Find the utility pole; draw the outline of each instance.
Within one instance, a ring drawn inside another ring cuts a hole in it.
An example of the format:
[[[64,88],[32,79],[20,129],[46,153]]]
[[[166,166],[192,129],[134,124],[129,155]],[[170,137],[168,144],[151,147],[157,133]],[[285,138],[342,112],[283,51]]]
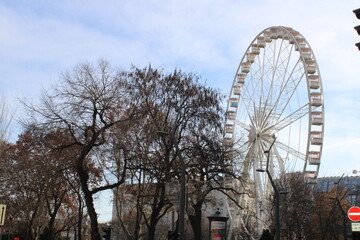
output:
[[[268,150],[264,151],[264,152],[267,156],[266,168],[265,171],[267,174],[271,184],[274,190],[275,198],[275,228],[276,226],[275,238],[276,240],[280,240],[280,194],[278,189],[273,179],[269,170],[270,152],[270,151],[276,140],[276,136],[273,141]],[[261,172],[265,172],[264,171],[263,169],[257,169],[257,171]]]

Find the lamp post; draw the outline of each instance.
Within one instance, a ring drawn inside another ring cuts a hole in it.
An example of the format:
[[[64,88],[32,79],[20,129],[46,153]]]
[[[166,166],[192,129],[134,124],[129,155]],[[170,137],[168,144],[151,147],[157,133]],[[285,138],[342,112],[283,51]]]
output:
[[[266,172],[270,181],[271,184],[274,190],[275,198],[275,208],[276,206],[275,213],[275,228],[276,226],[275,238],[276,240],[280,240],[280,211],[279,213],[280,205],[280,194],[278,189],[273,179],[269,170],[270,151],[276,140],[276,136],[274,139],[268,150],[264,151],[265,154],[267,154],[267,158],[266,167],[265,171],[262,169],[258,169],[255,171],[261,172]]]
[[[178,145],[178,142],[175,136],[176,128],[176,124],[179,118],[180,111],[179,113],[178,111],[176,118],[173,125],[172,132],[170,133],[162,131],[157,131],[158,136],[169,136],[176,149],[176,156],[179,158],[181,167],[180,186],[180,191],[179,210],[179,240],[184,240],[185,238],[184,224],[185,214],[185,167],[185,163]]]

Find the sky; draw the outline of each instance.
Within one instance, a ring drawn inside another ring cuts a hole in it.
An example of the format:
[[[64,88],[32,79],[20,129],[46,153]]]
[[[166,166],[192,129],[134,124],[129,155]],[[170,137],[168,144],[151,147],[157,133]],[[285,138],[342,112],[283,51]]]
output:
[[[355,0],[286,0],[184,0],[180,1],[140,0],[64,0],[60,1],[30,0],[1,0],[0,5],[0,95],[5,97],[16,117],[22,116],[22,109],[17,99],[25,97],[36,102],[43,89],[47,89],[57,82],[61,73],[73,69],[77,64],[85,61],[95,63],[100,59],[107,59],[113,66],[126,70],[132,65],[143,67],[149,64],[170,71],[177,67],[187,72],[196,72],[211,87],[218,89],[224,94],[229,94],[233,79],[242,56],[253,39],[264,29],[273,26],[287,26],[299,31],[310,44],[319,65],[323,85],[325,108],[325,119],[324,142],[319,176],[350,175],[353,169],[360,170],[360,53],[355,45],[360,39],[353,27],[360,23],[352,11],[360,7],[360,2]],[[109,196],[103,201],[99,201],[97,205],[101,220],[107,220],[111,212]],[[15,139],[20,130],[14,120],[11,138]]]

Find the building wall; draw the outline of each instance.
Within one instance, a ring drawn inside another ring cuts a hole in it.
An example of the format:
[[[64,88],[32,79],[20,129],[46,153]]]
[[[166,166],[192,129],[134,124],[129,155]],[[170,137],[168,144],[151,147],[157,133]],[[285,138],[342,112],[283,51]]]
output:
[[[338,185],[343,187],[347,194],[347,199],[353,207],[354,206],[359,206],[360,204],[360,176],[341,176],[343,177],[337,176],[339,177],[328,177],[318,178],[317,183],[314,190],[318,192],[331,192],[332,189],[338,184]]]

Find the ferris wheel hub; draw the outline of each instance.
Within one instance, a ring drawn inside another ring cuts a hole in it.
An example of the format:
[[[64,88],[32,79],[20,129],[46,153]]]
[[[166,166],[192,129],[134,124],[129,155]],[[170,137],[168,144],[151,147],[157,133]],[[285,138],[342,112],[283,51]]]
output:
[[[262,141],[269,142],[273,139],[275,138],[275,134],[273,132],[271,128],[263,127],[256,127],[252,125],[251,124],[249,131],[248,137],[248,141],[249,143],[253,143],[256,141]]]

